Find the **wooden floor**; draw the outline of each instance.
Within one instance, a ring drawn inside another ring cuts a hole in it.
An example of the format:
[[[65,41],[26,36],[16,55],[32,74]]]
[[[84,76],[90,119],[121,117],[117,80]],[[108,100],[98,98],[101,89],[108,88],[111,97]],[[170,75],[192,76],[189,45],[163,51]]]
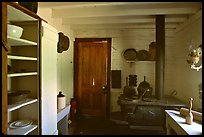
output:
[[[77,118],[76,117],[76,121],[73,121],[72,125],[69,128],[69,134],[76,135],[163,135],[164,133],[152,130],[143,130],[131,129],[126,125],[117,124],[114,122],[107,119],[92,117],[82,116]]]

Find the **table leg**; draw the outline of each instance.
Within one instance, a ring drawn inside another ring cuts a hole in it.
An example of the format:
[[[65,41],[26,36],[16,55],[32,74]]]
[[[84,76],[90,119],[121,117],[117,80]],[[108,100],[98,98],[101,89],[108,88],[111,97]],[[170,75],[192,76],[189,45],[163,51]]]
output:
[[[169,124],[168,123],[168,115],[166,115],[166,130],[167,130],[166,134],[169,135],[170,135],[171,131],[171,128]]]

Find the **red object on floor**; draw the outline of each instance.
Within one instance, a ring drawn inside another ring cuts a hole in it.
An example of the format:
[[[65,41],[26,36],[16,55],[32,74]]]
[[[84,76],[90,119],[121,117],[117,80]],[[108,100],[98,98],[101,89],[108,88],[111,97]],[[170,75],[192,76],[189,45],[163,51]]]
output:
[[[71,111],[70,109],[71,118],[72,120],[76,118],[76,100],[72,99],[71,99]]]

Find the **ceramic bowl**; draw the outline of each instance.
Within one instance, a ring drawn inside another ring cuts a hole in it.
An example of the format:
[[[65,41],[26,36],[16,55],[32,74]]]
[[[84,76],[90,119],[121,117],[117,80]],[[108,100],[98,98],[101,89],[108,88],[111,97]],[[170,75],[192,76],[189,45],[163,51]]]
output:
[[[23,28],[15,25],[8,24],[7,31],[7,35],[12,37],[19,38],[21,37],[23,32]]]

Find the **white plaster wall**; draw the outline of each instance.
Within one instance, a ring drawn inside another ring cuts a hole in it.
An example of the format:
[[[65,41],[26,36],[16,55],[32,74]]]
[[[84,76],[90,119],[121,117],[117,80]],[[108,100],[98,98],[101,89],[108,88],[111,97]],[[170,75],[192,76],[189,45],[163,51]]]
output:
[[[144,49],[148,50],[148,47],[151,42],[155,40],[155,29],[139,29],[117,30],[84,30],[72,31],[69,26],[64,26],[60,24],[61,20],[51,18],[51,9],[39,9],[38,14],[39,15],[46,20],[60,31],[62,31],[66,34],[72,38],[69,50],[64,52],[58,56],[58,89],[63,91],[67,97],[67,102],[73,95],[73,44],[74,38],[112,38],[111,64],[111,70],[122,70],[122,88],[118,89],[111,89],[111,105],[110,107],[111,111],[116,111],[121,110],[117,104],[117,99],[119,95],[123,92],[123,88],[125,84],[125,77],[131,74],[136,74],[138,77],[138,85],[143,80],[143,76],[146,76],[146,79],[155,90],[155,62],[144,62],[128,63],[124,60],[122,56],[122,52],[127,48],[134,48],[137,50]],[[202,43],[202,19],[199,19],[179,32],[175,34],[173,30],[166,30],[165,37],[165,59],[164,90],[164,94],[170,94],[174,89],[179,93],[175,96],[187,103],[190,97],[194,97],[193,105],[193,109],[198,109],[201,105],[198,98],[198,84],[202,82],[202,70],[198,72],[191,70],[186,61],[187,56],[188,52],[188,45],[189,39],[193,38],[196,43],[198,44]],[[59,82],[62,76],[63,82]],[[62,69],[63,76],[60,74]],[[155,94],[155,91],[152,92]]]
[[[153,29],[129,29],[127,30],[84,30],[74,31],[75,37],[80,38],[100,38],[98,37],[104,38],[108,37],[112,38],[111,59],[111,70],[121,70],[121,88],[117,89],[115,89],[111,88],[110,95],[110,110],[113,111],[119,111],[120,107],[117,103],[118,97],[123,91],[123,86],[124,88],[126,82],[125,81],[127,76],[132,74],[137,75],[137,85],[144,80],[144,76],[146,76],[146,81],[150,83],[154,90],[153,91],[153,96],[155,93],[155,62],[143,61],[132,63],[127,63],[123,57],[123,53],[125,49],[130,48],[134,48],[138,51],[142,49],[149,50],[149,44],[153,41],[155,41],[156,37],[155,30]],[[173,35],[174,30],[166,30],[166,47],[171,47],[173,43],[171,42],[173,38],[174,34]],[[164,90],[164,94],[166,94],[165,92]],[[169,57],[164,57],[167,58]]]
[[[168,52],[165,55],[169,57],[166,60],[166,65],[165,72],[166,70],[165,77],[165,90],[168,92],[175,90],[179,93],[175,96],[177,97],[183,101],[187,103],[188,103],[190,97],[193,97],[193,109],[195,110],[199,109],[202,105],[198,97],[198,87],[199,83],[202,83],[202,69],[199,71],[194,70],[190,69],[190,67],[187,63],[186,59],[189,52],[189,44],[192,39],[196,45],[199,46],[202,42],[202,15],[199,19],[191,23],[179,32],[175,33],[175,37],[173,41],[172,42],[171,47],[167,47]]]
[[[143,30],[139,29],[137,30],[122,30],[116,33],[121,34],[117,37],[113,38],[112,46],[115,48],[113,49],[112,47],[111,61],[111,69],[114,70],[121,70],[121,89],[111,89],[111,111],[119,111],[120,107],[117,103],[118,97],[123,91],[123,87],[125,86],[126,82],[126,77],[129,75],[137,75],[137,85],[144,80],[144,76],[146,76],[146,81],[150,83],[154,90],[155,80],[155,62],[147,62],[141,61],[143,62],[128,63],[123,57],[123,53],[125,49],[130,48],[135,48],[137,52],[138,51],[142,49],[148,50],[149,48],[149,44],[153,41],[155,41],[155,34],[154,30]]]
[[[194,97],[193,106],[193,110],[198,110],[202,105],[198,98],[198,84],[202,82],[202,69],[198,72],[195,70],[191,70],[189,66],[186,61],[189,49],[188,45],[190,40],[193,39],[196,44],[198,45],[202,43],[202,19],[199,19],[188,26],[179,32],[175,34],[175,30],[166,30],[165,37],[165,61],[164,84],[164,95],[170,95],[174,90],[178,91],[176,97],[181,100],[187,103],[190,97]],[[135,29],[131,30],[85,30],[75,31],[75,36],[80,38],[97,37],[112,37],[111,66],[111,70],[121,70],[122,76],[122,88],[118,89],[111,89],[110,98],[111,105],[110,108],[111,111],[117,111],[121,109],[117,104],[117,100],[119,95],[123,92],[123,88],[125,85],[125,77],[131,74],[136,74],[138,77],[138,85],[143,80],[143,76],[146,76],[146,79],[155,90],[155,62],[145,62],[127,63],[124,59],[122,55],[124,49],[129,48],[134,48],[137,50],[144,49],[148,50],[148,47],[151,42],[155,40],[155,30],[149,29]],[[155,91],[152,92],[155,94]]]
[[[62,32],[67,36],[69,37],[70,41],[69,40],[70,44],[69,49],[66,51],[61,52],[63,53],[58,53],[57,58],[57,70],[58,68],[57,76],[58,78],[57,83],[57,87],[58,91],[62,91],[62,92],[66,97],[66,103],[69,104],[71,99],[71,97],[72,99],[74,94],[73,87],[73,65],[73,44],[74,40],[73,31],[69,28],[71,27],[62,25],[62,21],[59,19],[53,19],[52,16],[52,10],[49,8],[39,8],[37,14],[42,18],[47,21],[47,22],[58,30],[58,32]]]
[[[74,94],[73,87],[74,83],[73,78],[74,74],[73,69],[74,71],[73,64],[73,46],[70,46],[68,50],[61,53],[58,53],[58,72],[59,76],[58,85],[58,91],[62,91],[63,93],[66,97],[66,101],[69,105],[71,98],[73,98],[73,92]],[[73,45],[73,41],[71,41],[70,45]]]

